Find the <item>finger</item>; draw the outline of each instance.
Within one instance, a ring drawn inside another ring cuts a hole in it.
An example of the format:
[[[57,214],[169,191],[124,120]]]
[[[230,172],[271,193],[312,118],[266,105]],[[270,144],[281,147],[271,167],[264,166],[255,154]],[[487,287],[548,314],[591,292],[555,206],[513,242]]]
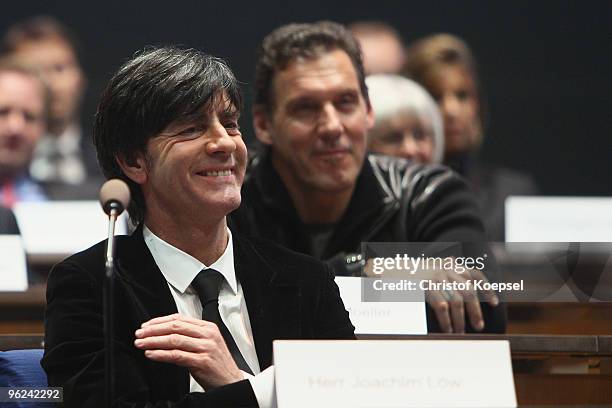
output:
[[[434,311],[441,330],[443,332],[452,333],[452,328],[451,319],[449,313],[449,305],[447,301],[439,291],[428,291],[428,302]]]
[[[480,331],[484,329],[484,322],[481,309],[480,302],[477,295],[476,291],[472,290],[465,290],[456,292],[462,297],[463,301],[464,313],[466,312],[471,325],[475,330]],[[465,319],[463,323],[465,326]]]
[[[206,384],[211,378],[229,374],[231,372],[235,372],[233,380],[228,381],[221,381],[220,385],[231,382],[237,381],[244,378],[228,351],[224,356],[220,354],[215,355],[214,353],[200,354],[192,353],[180,350],[146,350],[144,353],[146,358],[154,361],[172,364],[188,368],[196,380],[202,384]],[[202,383],[203,378],[207,380]]]
[[[151,360],[159,362],[169,363],[184,367],[194,367],[197,365],[197,361],[196,356],[192,353],[180,350],[145,350],[145,357]]]
[[[206,339],[196,339],[178,334],[170,334],[168,335],[148,337],[139,339],[135,339],[134,344],[138,349],[149,350],[157,349],[164,350],[180,350],[197,353],[205,352],[211,349],[215,343],[214,341]]]
[[[499,299],[497,295],[494,290],[490,289],[484,289],[480,291],[483,301],[487,302],[492,306],[497,306],[499,303]],[[483,272],[478,270],[472,270],[471,272],[472,280],[481,280],[486,283],[489,282],[487,278]]]
[[[474,300],[465,302],[465,307],[467,311],[469,320],[472,327],[477,331],[481,331],[484,329],[485,325],[482,313],[480,302],[476,299]]]
[[[166,322],[154,323],[145,326],[135,331],[135,338],[143,338],[151,336],[160,336],[175,333],[197,338],[207,338],[215,335],[215,331],[218,331],[216,324],[205,320],[203,325],[196,324],[187,321],[174,319]]]
[[[163,323],[175,320],[187,322],[194,324],[200,325],[204,325],[205,320],[198,319],[176,313],[175,314],[158,317],[152,319],[148,321],[141,324],[141,327],[145,327],[150,325],[155,324]]]
[[[154,324],[162,323],[174,320],[181,319],[183,316],[178,313],[177,313],[169,315],[163,316],[162,316],[151,319],[148,321],[142,323],[140,327],[145,327],[149,325]]]
[[[478,300],[477,295],[477,291],[473,288],[473,284],[472,286],[471,281],[468,287],[468,280],[471,279],[469,275],[463,276],[454,273],[449,275],[449,281],[453,282],[457,282],[456,288],[462,287],[467,288],[462,290],[456,290],[455,292],[459,294],[465,303],[466,302],[471,301]],[[469,287],[470,289],[466,289]]]
[[[464,303],[463,299],[459,293],[453,291],[453,292],[449,294],[453,297],[449,303],[450,309],[450,315],[452,320],[453,330],[456,333],[465,333],[465,316]]]

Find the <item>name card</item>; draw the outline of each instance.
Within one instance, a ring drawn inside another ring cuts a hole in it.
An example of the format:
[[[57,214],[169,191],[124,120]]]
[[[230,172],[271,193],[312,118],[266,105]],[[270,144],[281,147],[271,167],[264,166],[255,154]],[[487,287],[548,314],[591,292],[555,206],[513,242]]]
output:
[[[362,278],[356,277],[336,277],[335,281],[339,288],[341,297],[348,312],[356,334],[427,334],[426,310],[424,301],[388,302],[362,302],[361,297],[361,290]]]
[[[106,238],[108,233],[108,218],[97,201],[55,201],[51,202],[28,202],[18,203],[14,209],[24,243],[25,249],[28,254],[51,257],[57,260],[87,248]],[[118,219],[115,230],[115,234],[125,234],[127,229],[126,217],[124,212]]]
[[[612,198],[604,197],[531,197],[513,196],[506,199],[505,208],[506,242],[612,242]]]
[[[273,342],[277,404],[279,408],[322,407],[403,407],[516,407],[517,403],[514,389],[509,343],[502,340],[464,341],[430,340],[346,341],[296,341],[287,340]]]
[[[28,286],[25,251],[22,242],[21,237],[17,235],[0,235],[0,291],[23,291],[27,290]]]

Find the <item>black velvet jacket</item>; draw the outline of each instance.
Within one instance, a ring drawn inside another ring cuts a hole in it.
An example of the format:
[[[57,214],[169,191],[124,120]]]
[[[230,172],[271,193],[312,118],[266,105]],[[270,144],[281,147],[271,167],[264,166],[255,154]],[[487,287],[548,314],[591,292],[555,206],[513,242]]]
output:
[[[144,353],[133,346],[134,332],[143,322],[155,317],[176,313],[177,309],[165,279],[150,254],[139,227],[132,236],[118,237],[116,251],[115,311],[115,368],[116,394],[115,407],[177,407],[258,406],[249,382],[245,380],[203,393],[189,393],[188,369],[169,364],[153,362],[144,357]],[[233,233],[236,276],[243,288],[259,362],[262,370],[272,364],[272,340],[277,339],[354,339],[354,329],[341,300],[331,272],[325,264],[270,243],[247,240]],[[102,242],[55,265],[48,279],[45,325],[45,354],[41,364],[47,373],[50,386],[63,386],[65,407],[102,407],[104,386],[104,354],[102,296],[104,269],[105,242]]]
[[[365,160],[350,202],[343,216],[335,226],[332,236],[321,258],[330,262],[337,275],[347,274],[344,259],[346,254],[359,253],[361,242],[464,242],[485,243],[486,239],[479,211],[473,194],[458,174],[443,166],[418,164],[401,159],[382,155],[368,154]],[[234,226],[244,234],[268,239],[302,253],[314,255],[307,227],[300,219],[291,198],[280,177],[272,165],[269,154],[264,154],[251,160],[242,192],[242,205],[230,217]],[[492,308],[482,303],[486,332],[505,332],[505,312],[503,307]],[[440,331],[434,315],[428,308],[428,325],[431,332]]]

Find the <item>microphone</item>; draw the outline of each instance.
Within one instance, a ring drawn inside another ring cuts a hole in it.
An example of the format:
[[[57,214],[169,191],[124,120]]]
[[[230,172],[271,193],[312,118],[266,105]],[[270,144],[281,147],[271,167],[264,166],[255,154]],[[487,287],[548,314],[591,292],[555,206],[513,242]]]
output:
[[[116,208],[118,216],[128,207],[130,199],[130,191],[128,185],[123,181],[119,179],[111,179],[104,183],[100,190],[99,197],[101,206],[106,214],[110,216],[111,210]]]
[[[128,206],[130,199],[130,193],[129,188],[125,182],[119,179],[112,179],[104,183],[101,188],[99,196],[101,205],[104,211],[109,217],[108,236],[106,250],[106,256],[105,269],[106,273],[103,290],[103,310],[105,353],[105,407],[111,407],[114,395],[114,347],[113,343],[114,333],[114,255],[115,241],[114,237],[115,225],[117,218]]]

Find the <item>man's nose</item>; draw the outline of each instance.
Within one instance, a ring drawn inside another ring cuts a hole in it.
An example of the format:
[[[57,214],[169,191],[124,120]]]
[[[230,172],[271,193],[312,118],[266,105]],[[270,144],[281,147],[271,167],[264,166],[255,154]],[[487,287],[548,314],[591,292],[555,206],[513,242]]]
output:
[[[332,103],[327,103],[323,108],[319,118],[318,129],[321,134],[326,137],[336,138],[341,135],[343,128],[342,120],[339,113]]]
[[[233,138],[229,135],[227,129],[221,124],[219,123],[212,126],[210,130],[210,138],[206,142],[206,147],[208,154],[212,155],[221,154],[231,154],[235,151],[237,147],[236,143]]]
[[[24,112],[15,111],[11,111],[5,118],[5,122],[7,129],[12,133],[21,133],[24,129],[27,123],[27,121]]]

